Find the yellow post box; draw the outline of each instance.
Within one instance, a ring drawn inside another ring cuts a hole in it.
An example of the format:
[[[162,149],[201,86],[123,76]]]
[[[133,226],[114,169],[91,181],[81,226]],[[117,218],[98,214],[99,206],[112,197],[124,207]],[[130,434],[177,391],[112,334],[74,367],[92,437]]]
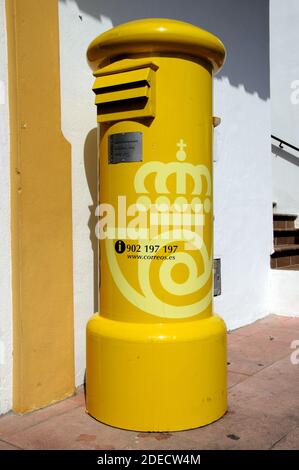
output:
[[[143,431],[175,431],[203,426],[220,418],[227,410],[226,377],[226,329],[223,320],[213,313],[213,283],[212,279],[213,249],[212,137],[213,129],[212,104],[212,76],[222,66],[225,56],[225,48],[219,39],[208,32],[186,23],[165,19],[143,19],[118,26],[97,37],[89,46],[87,56],[95,77],[93,88],[98,112],[99,131],[99,200],[97,233],[100,240],[100,312],[91,318],[87,326],[87,360],[86,381],[88,413],[99,421],[121,428]]]

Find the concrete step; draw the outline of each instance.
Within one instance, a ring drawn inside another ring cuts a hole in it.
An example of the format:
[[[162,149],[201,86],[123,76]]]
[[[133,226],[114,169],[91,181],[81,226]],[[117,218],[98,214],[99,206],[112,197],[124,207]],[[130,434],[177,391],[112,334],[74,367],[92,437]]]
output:
[[[283,270],[290,270],[299,271],[299,264],[293,264],[295,265],[291,265],[289,266],[276,268],[276,269]]]
[[[274,244],[276,249],[276,246],[285,245],[292,245],[299,244],[299,229],[295,228],[286,228],[288,229],[282,228],[277,228],[279,229],[274,229]]]
[[[299,244],[283,244],[275,246],[275,253],[281,253],[291,251],[298,251],[299,253]]]
[[[297,215],[296,214],[284,213],[273,213],[273,218],[277,220],[280,219],[296,219],[297,217]]]
[[[285,245],[277,245],[274,247],[275,251],[271,256],[271,268],[275,269],[278,268],[282,268],[299,264],[299,244],[287,244]]]
[[[274,212],[273,215],[274,252],[271,256],[271,268],[276,269],[282,269],[297,270],[293,266],[299,266],[299,229],[295,227],[295,221],[297,218],[297,214],[283,213],[278,213]],[[273,204],[273,208],[275,208],[277,204]]]
[[[295,220],[297,219],[297,215],[293,214],[292,214],[273,213],[273,224],[274,230],[279,229],[290,229],[295,228]]]

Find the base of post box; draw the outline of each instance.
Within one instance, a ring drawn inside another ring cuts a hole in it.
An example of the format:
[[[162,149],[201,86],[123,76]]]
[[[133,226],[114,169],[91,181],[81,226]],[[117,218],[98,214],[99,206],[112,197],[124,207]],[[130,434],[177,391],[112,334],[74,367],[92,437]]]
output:
[[[185,430],[206,425],[222,417],[227,410],[226,373],[226,328],[222,319],[215,315],[202,319],[165,323],[142,324],[114,321],[96,314],[89,321],[87,327],[87,359],[86,382],[87,411],[91,416],[104,423],[116,427],[136,431],[161,432]]]

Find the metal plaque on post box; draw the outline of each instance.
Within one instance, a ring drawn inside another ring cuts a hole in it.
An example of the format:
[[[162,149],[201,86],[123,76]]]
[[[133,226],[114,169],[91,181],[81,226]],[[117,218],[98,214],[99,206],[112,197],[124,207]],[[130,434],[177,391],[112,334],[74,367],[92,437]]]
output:
[[[142,161],[142,132],[128,132],[124,133],[110,134],[109,139],[108,159],[109,163],[113,164],[125,162],[138,162]]]

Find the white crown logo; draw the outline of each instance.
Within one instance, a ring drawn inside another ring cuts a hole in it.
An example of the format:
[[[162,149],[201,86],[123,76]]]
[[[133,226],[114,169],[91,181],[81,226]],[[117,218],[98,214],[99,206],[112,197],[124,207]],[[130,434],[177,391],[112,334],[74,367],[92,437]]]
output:
[[[177,197],[172,203],[181,208],[184,204],[188,204],[187,195],[187,178],[191,177],[193,184],[191,195],[195,197],[189,202],[196,213],[198,211],[194,208],[201,205],[203,200],[203,205],[205,212],[210,212],[211,182],[210,172],[206,166],[201,164],[196,165],[186,162],[187,154],[185,150],[186,144],[182,138],[176,145],[179,149],[176,153],[176,157],[177,161],[166,163],[159,161],[153,161],[143,164],[136,173],[134,181],[135,193],[144,194],[137,199],[137,204],[141,204],[146,207],[150,207],[151,204],[157,204],[158,206],[167,205],[170,207],[171,203],[169,199],[166,195],[171,194],[168,186],[171,175],[176,175],[176,181],[175,185],[176,195],[183,195]],[[148,176],[155,174],[154,185],[157,194],[161,195],[154,201],[151,201],[146,183]]]

